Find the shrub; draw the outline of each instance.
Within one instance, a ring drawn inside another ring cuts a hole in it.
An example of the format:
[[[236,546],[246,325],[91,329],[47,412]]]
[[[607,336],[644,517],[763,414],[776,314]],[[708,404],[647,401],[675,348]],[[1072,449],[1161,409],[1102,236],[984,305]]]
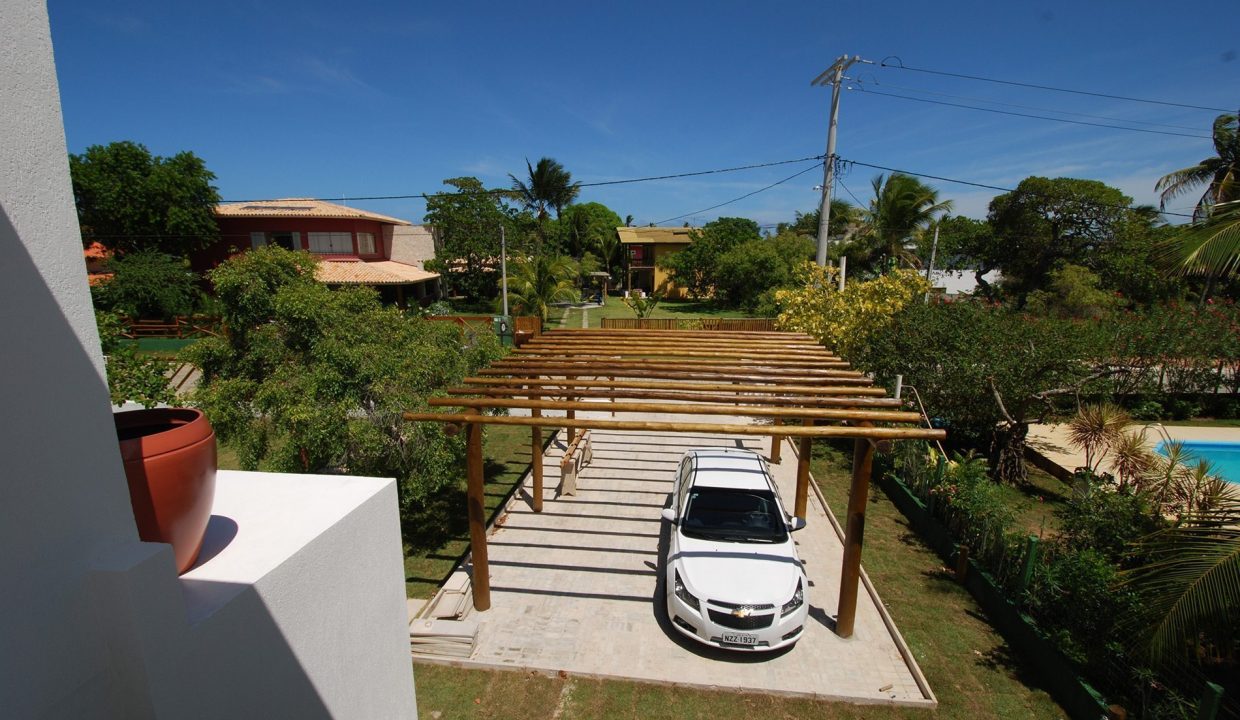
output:
[[[1139,538],[1156,530],[1158,525],[1145,498],[1139,494],[1098,489],[1070,500],[1060,512],[1061,524],[1060,535],[1065,543],[1073,548],[1094,550],[1110,560],[1117,562],[1122,558],[1129,544]]]
[[[870,281],[848,283],[842,292],[835,289],[834,270],[806,262],[801,268],[797,277],[799,288],[790,290],[777,291],[775,296],[780,308],[777,325],[781,330],[793,330],[807,333],[850,360],[862,348],[866,346],[872,335],[892,326],[895,315],[915,300],[920,300],[929,289],[929,285],[921,275],[909,270],[897,270]]]
[[[167,369],[167,363],[154,358],[139,356],[132,344],[125,343],[121,335],[123,327],[122,319],[114,313],[96,312],[96,320],[105,359],[105,366],[111,403],[118,405],[130,401],[139,403],[149,408],[161,403],[173,404],[175,396],[164,373]]]
[[[1029,611],[1052,636],[1061,650],[1073,660],[1105,669],[1123,660],[1124,646],[1115,639],[1114,626],[1119,618],[1131,612],[1135,602],[1132,593],[1118,589],[1119,568],[1103,554],[1091,548],[1073,548],[1061,546],[1048,548],[1048,561],[1038,564],[1027,598]]]
[[[103,310],[111,311],[138,318],[165,319],[192,313],[200,292],[197,284],[198,276],[190,270],[187,261],[154,251],[145,251],[113,258],[108,264],[114,277],[95,288],[94,295],[96,306]]]
[[[1133,405],[1130,411],[1131,416],[1136,420],[1151,421],[1162,419],[1164,416],[1164,408],[1160,402],[1149,399],[1139,401]]]

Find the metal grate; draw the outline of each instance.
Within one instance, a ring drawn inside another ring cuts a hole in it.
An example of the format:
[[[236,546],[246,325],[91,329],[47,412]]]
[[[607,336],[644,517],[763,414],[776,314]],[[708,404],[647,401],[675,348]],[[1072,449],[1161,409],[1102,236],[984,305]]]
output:
[[[775,616],[771,614],[763,615],[751,615],[744,617],[738,617],[730,613],[709,609],[710,620],[721,626],[739,630],[754,630],[769,627],[772,623]]]

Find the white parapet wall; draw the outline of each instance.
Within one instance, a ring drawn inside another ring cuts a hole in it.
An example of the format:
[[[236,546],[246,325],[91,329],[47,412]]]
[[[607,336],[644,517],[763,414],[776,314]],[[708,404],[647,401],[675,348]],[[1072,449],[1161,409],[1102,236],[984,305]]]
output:
[[[105,625],[116,705],[125,717],[265,717],[406,718],[415,716],[412,669],[409,657],[404,581],[394,481],[386,479],[221,471],[217,479],[217,494],[200,562],[177,580],[167,546],[144,545],[144,550],[115,557],[95,575],[96,617]]]
[[[207,545],[199,566],[178,579],[170,546],[139,542],[117,443],[75,214],[45,0],[0,1],[0,303],[0,621],[0,718],[416,718],[395,485],[388,479],[221,472]]]

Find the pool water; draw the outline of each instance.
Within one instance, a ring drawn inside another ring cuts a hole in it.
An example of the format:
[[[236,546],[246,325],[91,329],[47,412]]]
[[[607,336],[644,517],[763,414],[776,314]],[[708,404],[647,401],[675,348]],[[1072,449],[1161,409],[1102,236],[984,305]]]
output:
[[[1192,459],[1206,459],[1213,464],[1217,474],[1227,481],[1233,483],[1240,484],[1240,442],[1223,442],[1183,441],[1184,449]],[[1165,456],[1165,442],[1160,442],[1157,448],[1159,453]]]

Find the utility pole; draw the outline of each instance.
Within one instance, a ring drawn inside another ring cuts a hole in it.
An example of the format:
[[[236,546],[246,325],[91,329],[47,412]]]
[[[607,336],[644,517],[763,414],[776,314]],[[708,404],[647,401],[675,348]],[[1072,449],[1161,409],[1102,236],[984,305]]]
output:
[[[811,86],[832,85],[832,93],[826,155],[824,163],[824,178],[821,198],[816,261],[819,266],[827,266],[828,231],[830,212],[830,202],[834,177],[836,135],[841,86],[844,71],[857,62],[871,63],[873,62],[863,60],[858,56],[841,55],[834,63],[811,82]]]
[[[507,273],[506,268],[506,236],[504,226],[501,224],[500,228],[501,232],[501,271],[502,293],[502,309],[504,318],[508,318],[509,314]]]
[[[936,254],[939,235],[939,226],[936,221],[929,262],[926,271],[926,279],[928,284],[932,284],[932,275]],[[929,301],[930,293],[928,289],[925,295],[925,303]]]

